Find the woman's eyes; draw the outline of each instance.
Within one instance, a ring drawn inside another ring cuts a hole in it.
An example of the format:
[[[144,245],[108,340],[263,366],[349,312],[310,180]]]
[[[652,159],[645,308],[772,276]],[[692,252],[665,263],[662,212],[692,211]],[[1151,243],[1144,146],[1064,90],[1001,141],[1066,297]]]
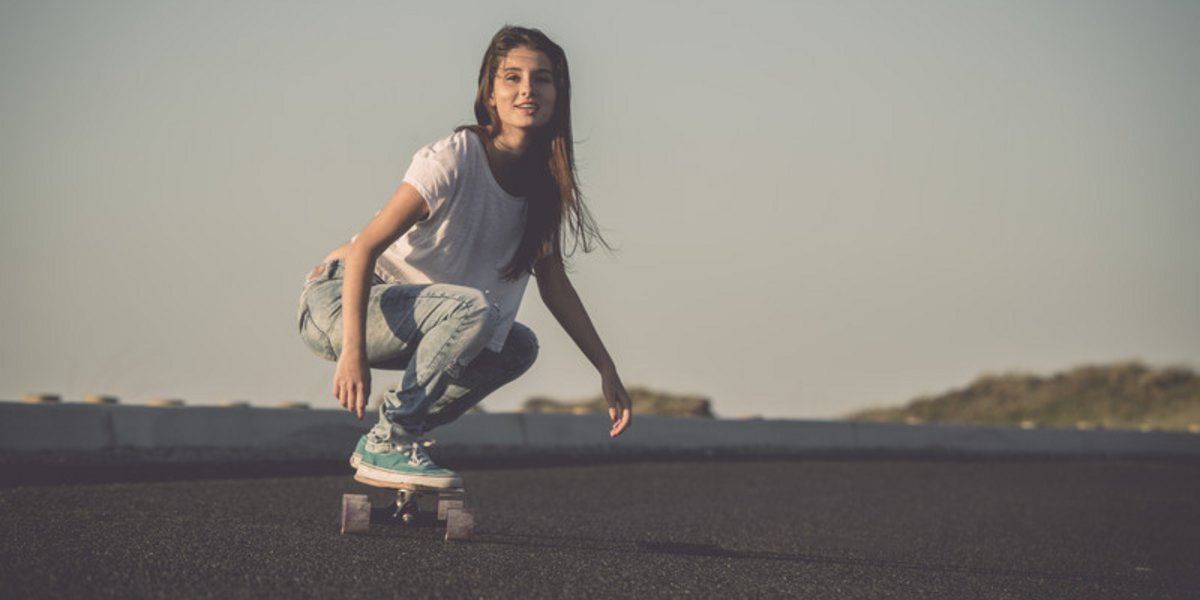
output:
[[[553,84],[553,78],[549,76],[537,76],[533,79],[535,83],[544,84]],[[508,74],[503,77],[503,80],[509,82],[516,83],[520,82],[521,78],[519,75],[513,74]]]

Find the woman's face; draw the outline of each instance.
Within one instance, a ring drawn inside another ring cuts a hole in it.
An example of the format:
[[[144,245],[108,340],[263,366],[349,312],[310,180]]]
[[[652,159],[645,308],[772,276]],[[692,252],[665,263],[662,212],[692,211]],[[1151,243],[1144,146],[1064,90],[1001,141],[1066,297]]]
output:
[[[554,111],[557,93],[551,61],[545,54],[525,47],[517,47],[509,51],[501,60],[494,79],[492,92],[488,103],[496,112],[503,128],[533,129],[541,127],[549,123]]]

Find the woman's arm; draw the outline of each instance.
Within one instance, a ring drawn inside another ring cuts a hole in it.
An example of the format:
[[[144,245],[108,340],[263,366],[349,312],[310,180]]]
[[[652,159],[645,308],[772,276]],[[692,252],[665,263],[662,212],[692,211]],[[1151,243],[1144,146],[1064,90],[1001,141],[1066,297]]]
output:
[[[632,414],[632,404],[612,360],[593,325],[577,293],[568,278],[560,256],[552,255],[538,260],[534,269],[541,298],[549,310],[591,363],[596,367],[602,378],[602,392],[609,405],[609,413],[613,423],[609,436],[616,437],[628,428]]]
[[[365,342],[365,317],[369,286],[376,259],[382,252],[416,223],[429,215],[428,206],[417,190],[409,184],[402,183],[387,204],[371,220],[349,246],[345,258],[342,297],[343,328],[342,351],[338,359],[333,384],[333,394],[344,408],[354,413],[361,421],[370,393],[370,375]]]

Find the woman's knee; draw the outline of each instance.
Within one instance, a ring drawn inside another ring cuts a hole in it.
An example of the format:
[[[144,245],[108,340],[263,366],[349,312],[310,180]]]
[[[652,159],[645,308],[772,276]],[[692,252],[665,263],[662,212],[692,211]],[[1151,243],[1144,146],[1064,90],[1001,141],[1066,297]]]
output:
[[[336,361],[338,353],[331,341],[328,323],[323,327],[320,321],[324,311],[327,307],[323,305],[322,298],[317,297],[316,308],[306,288],[306,293],[302,295],[298,312],[298,326],[300,336],[310,350],[318,356],[327,360]]]
[[[539,344],[535,333],[528,327],[518,322],[514,322],[506,339],[502,352],[510,363],[522,372],[528,370],[536,361],[539,351]]]

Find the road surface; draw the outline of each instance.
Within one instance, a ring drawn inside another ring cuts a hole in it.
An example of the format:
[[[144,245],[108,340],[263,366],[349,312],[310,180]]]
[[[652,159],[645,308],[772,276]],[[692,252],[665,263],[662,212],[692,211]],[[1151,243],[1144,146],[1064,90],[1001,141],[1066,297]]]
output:
[[[689,462],[464,471],[470,503],[479,524],[471,542],[445,543],[436,528],[375,525],[367,535],[340,535],[337,521],[342,493],[366,490],[346,476],[332,476],[0,487],[0,596],[7,597],[517,597],[635,597],[978,598],[1195,598],[1200,588],[1200,464],[1183,462],[1060,461],[824,460]]]

